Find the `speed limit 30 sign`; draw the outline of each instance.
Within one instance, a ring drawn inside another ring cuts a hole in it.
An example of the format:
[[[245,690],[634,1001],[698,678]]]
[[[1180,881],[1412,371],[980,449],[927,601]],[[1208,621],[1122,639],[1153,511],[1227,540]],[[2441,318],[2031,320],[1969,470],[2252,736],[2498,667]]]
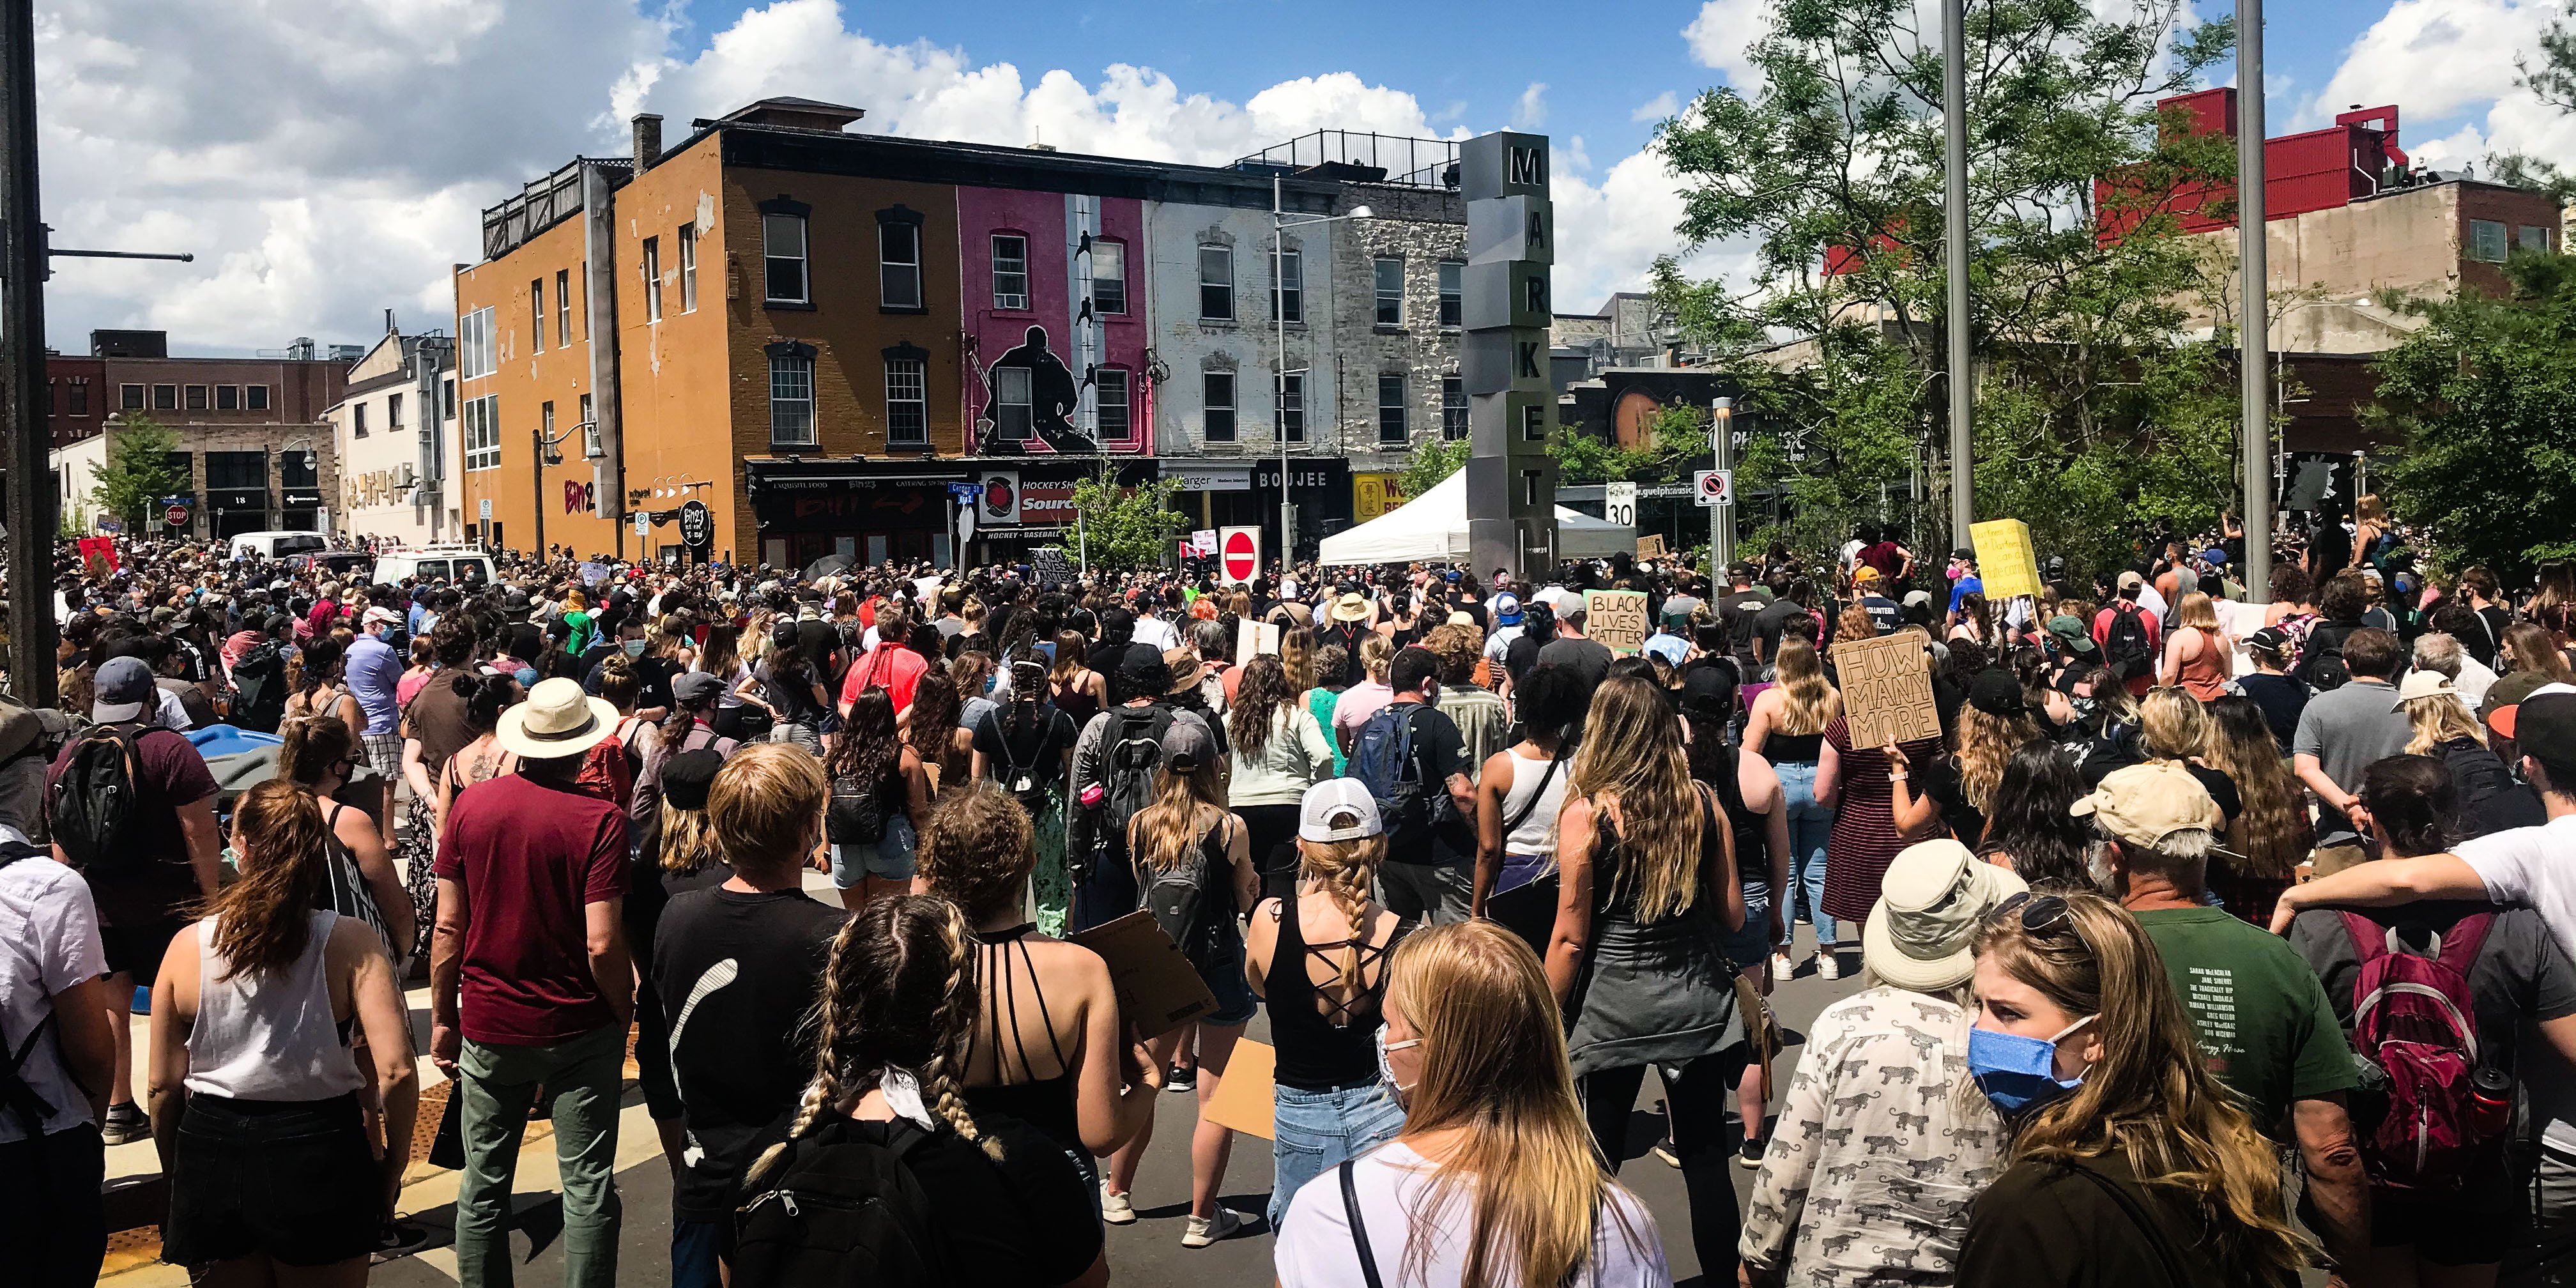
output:
[[[1694,473],[1694,494],[1698,505],[1709,508],[1733,503],[1732,470],[1701,470]]]

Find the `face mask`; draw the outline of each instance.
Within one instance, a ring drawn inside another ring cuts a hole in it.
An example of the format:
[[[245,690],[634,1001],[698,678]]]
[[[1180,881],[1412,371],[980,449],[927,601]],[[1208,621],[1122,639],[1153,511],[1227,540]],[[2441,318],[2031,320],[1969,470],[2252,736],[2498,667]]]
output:
[[[627,656],[632,657],[639,657],[645,652],[647,640],[634,640],[622,641],[622,646]]]
[[[2089,696],[2077,696],[2070,699],[2070,705],[2078,720],[2090,719],[2097,711],[2097,700]]]
[[[1972,1079],[2005,1118],[2016,1120],[2081,1086],[2082,1077],[2064,1082],[2055,1077],[2056,1042],[2095,1019],[2087,1015],[2048,1039],[2042,1039],[1973,1027],[1969,1035],[1968,1066]]]
[[[1963,571],[1955,566],[1949,568],[1944,572],[1947,579],[1954,582],[1958,580],[1963,576]]]
[[[1399,1099],[1413,1088],[1398,1082],[1391,1066],[1390,1052],[1421,1046],[1422,1040],[1418,1038],[1388,1044],[1382,1026],[1375,1035],[1377,1069],[1382,1081],[1398,1095]]]

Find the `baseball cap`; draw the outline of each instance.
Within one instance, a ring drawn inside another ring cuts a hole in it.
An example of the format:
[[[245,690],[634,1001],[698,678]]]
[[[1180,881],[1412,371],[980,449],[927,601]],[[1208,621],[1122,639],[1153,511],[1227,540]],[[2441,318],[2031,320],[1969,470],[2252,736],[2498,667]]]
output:
[[[2096,790],[2072,803],[2069,811],[2074,817],[2092,816],[2103,829],[2125,843],[2155,847],[2174,832],[2196,828],[2218,831],[2223,820],[2207,789],[2179,763],[2156,762],[2125,767],[2106,776]]]
[[[665,803],[682,810],[705,810],[711,784],[723,762],[722,756],[712,749],[703,748],[676,754],[666,763],[662,770],[661,787]]]
[[[369,608],[362,616],[362,626],[371,626],[379,623],[399,624],[404,618],[387,608],[378,606]]]
[[[720,677],[704,672],[691,672],[677,678],[671,683],[674,696],[684,704],[715,698],[724,686]]]
[[[1929,606],[1933,601],[1933,597],[1929,591],[1919,589],[1907,592],[1902,602],[1905,607]]]
[[[1354,778],[1331,778],[1321,780],[1306,789],[1301,800],[1298,833],[1299,838],[1319,842],[1356,840],[1379,835],[1383,824],[1374,798],[1366,786]]]
[[[1203,725],[1194,722],[1174,720],[1163,739],[1163,767],[1175,774],[1189,775],[1214,760],[1218,753],[1212,738]]]
[[[1897,987],[1919,992],[1938,991],[1964,982],[1973,975],[1975,939],[1995,906],[2028,889],[2027,883],[2010,869],[1979,861],[1963,844],[1949,838],[1911,845],[1897,855],[1882,878],[1881,897],[1868,916],[1863,933],[1863,963],[1882,980]]]
[[[1497,595],[1495,602],[1495,620],[1498,625],[1505,626],[1519,625],[1522,620],[1520,601],[1517,596],[1507,592]]]
[[[129,656],[112,659],[100,665],[95,673],[92,720],[99,724],[120,723],[137,719],[149,708],[157,704],[155,678],[149,666],[139,658]]]
[[[2437,672],[2426,670],[2413,670],[2408,673],[2398,687],[2396,696],[2390,710],[2403,710],[2408,701],[2418,698],[2441,695],[2456,695],[2458,691],[2450,679]]]
[[[2293,646],[2288,632],[2274,626],[2266,626],[2251,633],[2247,638],[2248,646],[2273,654],[2286,655]]]
[[[2008,667],[1989,667],[1972,678],[1966,699],[1970,707],[1984,714],[1997,717],[2011,717],[2026,714],[2027,707],[2018,678]]]
[[[2144,579],[2136,570],[2125,570],[2118,575],[2116,582],[2117,588],[2122,590],[2143,585]]]
[[[2556,691],[2537,691],[2518,705],[2514,735],[2519,752],[2552,765],[2563,766],[2576,763],[2576,693],[2554,685],[2545,687]]]
[[[1864,584],[1875,583],[1881,579],[1882,574],[1876,567],[1864,564],[1855,571],[1853,581],[1857,584]]]

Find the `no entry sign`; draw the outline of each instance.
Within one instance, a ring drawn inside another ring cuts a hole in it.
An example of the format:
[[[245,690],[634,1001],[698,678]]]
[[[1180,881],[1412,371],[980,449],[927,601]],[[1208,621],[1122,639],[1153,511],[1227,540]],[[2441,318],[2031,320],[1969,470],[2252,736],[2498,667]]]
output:
[[[1218,545],[1222,581],[1228,584],[1249,583],[1257,576],[1260,565],[1260,530],[1252,526],[1219,528]]]

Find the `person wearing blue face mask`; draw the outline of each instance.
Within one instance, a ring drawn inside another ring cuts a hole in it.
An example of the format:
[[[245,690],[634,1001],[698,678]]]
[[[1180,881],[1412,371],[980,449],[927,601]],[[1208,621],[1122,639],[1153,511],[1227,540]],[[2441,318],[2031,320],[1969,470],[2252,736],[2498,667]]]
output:
[[[1978,936],[1973,980],[1980,1007],[1968,1039],[1966,1073],[2007,1125],[2006,1170],[1972,1202],[1954,1281],[1963,1288],[2178,1288],[2202,1284],[2288,1288],[2310,1262],[2314,1248],[2288,1223],[2276,1151],[2206,1067],[2154,944],[2131,916],[2101,895],[2016,896],[1999,905]]]

